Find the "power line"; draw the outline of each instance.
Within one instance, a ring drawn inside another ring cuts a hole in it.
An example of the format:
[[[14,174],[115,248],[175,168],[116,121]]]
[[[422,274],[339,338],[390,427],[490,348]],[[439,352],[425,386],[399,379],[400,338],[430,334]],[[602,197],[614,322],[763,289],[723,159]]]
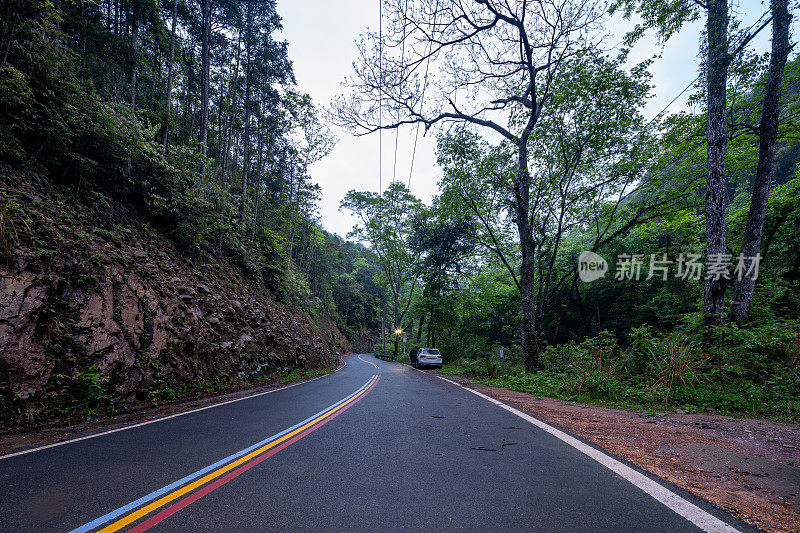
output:
[[[643,129],[645,129],[665,113],[670,106],[674,103],[688,90],[698,81],[702,74],[700,73],[677,95],[660,111],[649,121],[645,125]]]
[[[420,115],[422,115],[424,106],[424,98],[428,83],[428,77],[430,62],[433,41],[429,41],[429,45],[423,87],[420,100]],[[415,135],[409,172],[408,182],[407,186],[410,191],[411,182],[419,133],[420,122],[417,122],[415,131]],[[432,34],[436,29],[436,20],[439,10],[439,1],[437,0],[433,20],[433,29]]]
[[[395,183],[396,179],[397,159],[399,136],[400,127],[395,129],[395,136],[394,155],[393,170],[392,179],[392,183]]]
[[[702,75],[702,71],[676,96],[658,113],[645,125],[645,128],[651,124],[656,120],[676,101],[699,80]],[[742,42],[748,38],[751,30],[763,20],[765,16],[769,15],[769,12],[764,12],[742,35]],[[740,42],[734,49],[738,48],[741,44]]]
[[[379,127],[378,131],[379,135],[379,185],[378,194],[382,195],[382,98],[382,92],[383,90],[382,85],[383,81],[382,68],[382,50],[383,46],[382,37],[382,0],[378,0],[379,6],[379,38],[378,49],[379,55],[378,59],[379,81],[379,106],[378,110],[379,118]]]
[[[400,128],[398,127],[395,131],[394,161],[393,166],[393,172],[392,183],[396,183],[397,159],[399,136]],[[403,24],[403,35],[401,43],[401,52],[400,65],[403,65],[406,40],[406,31],[405,24]],[[400,112],[398,107],[397,114],[398,123],[400,118]],[[400,84],[400,92],[402,92],[402,77],[399,82]],[[407,9],[407,0],[406,1],[403,10]]]
[[[411,180],[412,178],[418,139],[420,122],[417,122],[415,131],[415,135],[409,172],[408,185],[410,191]],[[430,55],[427,61],[423,87],[420,100],[420,115],[422,115],[424,103],[424,96],[428,81],[428,71],[430,60]]]

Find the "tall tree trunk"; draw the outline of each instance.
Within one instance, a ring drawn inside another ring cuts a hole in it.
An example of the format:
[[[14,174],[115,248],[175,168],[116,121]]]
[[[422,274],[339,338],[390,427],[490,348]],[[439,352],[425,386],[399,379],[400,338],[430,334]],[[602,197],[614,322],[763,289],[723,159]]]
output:
[[[385,316],[386,318],[385,302],[383,305],[381,319],[381,355],[385,355]]]
[[[258,140],[258,147],[256,167],[257,167],[256,176],[256,180],[254,186],[254,217],[252,231],[252,240],[255,241],[255,235],[257,226],[262,183],[263,148],[263,129],[260,118],[257,118],[258,122],[257,130]]]
[[[240,61],[241,35],[236,49],[235,60],[232,64],[226,110],[224,120],[223,118],[221,105],[219,114],[220,118],[220,154],[222,174],[227,178],[227,174],[235,162],[235,146],[233,126],[237,103],[238,87],[238,72]],[[234,153],[231,155],[232,147]]]
[[[706,222],[706,261],[710,262],[726,253],[725,202],[726,184],[726,157],[728,132],[726,110],[726,87],[730,57],[728,49],[728,0],[708,0],[708,11],[707,29],[708,39],[707,84],[708,129],[707,134],[707,172],[705,210]],[[709,277],[705,280],[704,309],[704,324],[709,325],[721,323],[723,316],[727,279],[721,276],[716,279]]]
[[[224,153],[226,146],[224,142],[224,134],[226,129],[227,119],[227,115],[222,114],[228,109],[227,97],[221,98],[218,107],[218,113],[217,122],[218,126],[217,131],[217,144],[218,148],[217,157],[217,163],[221,168],[221,172],[225,172],[226,168],[226,160]],[[224,87],[225,83],[223,82],[220,87]]]
[[[205,160],[207,153],[209,106],[210,64],[211,11],[210,0],[201,0],[201,53],[202,57],[201,62],[201,105],[200,128],[201,153],[203,160],[201,172],[201,178],[205,181],[206,171],[206,165]]]
[[[171,29],[170,50],[168,68],[165,110],[162,138],[163,149],[165,154],[167,153],[169,125],[170,121],[173,84],[173,77],[174,55],[176,33],[177,13],[178,1],[174,0],[173,7]]]
[[[80,4],[81,20],[81,52],[80,69],[81,77],[83,76],[85,67],[86,51],[86,31],[87,21],[85,9],[85,0],[81,0]],[[5,64],[5,55],[1,65]]]
[[[399,294],[400,286],[394,294],[393,330],[394,340],[394,355],[395,361],[398,356],[399,340],[399,336],[398,331],[401,327],[402,317],[400,314]]]
[[[421,341],[422,334],[423,330],[424,318],[424,312],[422,312],[419,321],[419,327],[417,331],[417,343],[418,345]]]
[[[238,99],[238,89],[239,73],[241,54],[241,33],[236,46],[235,63],[232,71],[230,88],[230,99],[228,105],[227,115],[226,136],[223,140],[225,148],[224,156],[225,160],[224,168],[228,170],[235,170],[236,156],[238,144],[235,139],[238,139],[238,132],[234,132],[234,119],[237,113]]]
[[[756,282],[758,260],[773,169],[780,109],[781,87],[785,67],[790,49],[789,30],[792,18],[788,9],[788,0],[772,0],[771,4],[773,31],[769,71],[765,90],[761,120],[758,133],[760,138],[759,155],[752,196],[742,248],[743,261],[747,265],[741,279],[737,282],[731,309],[731,317],[740,324],[746,321]]]
[[[130,102],[131,108],[135,118],[137,87],[137,70],[138,56],[137,52],[138,44],[138,5],[136,1],[133,1],[131,7],[131,62],[130,81],[131,85]],[[126,160],[126,176],[130,179],[132,171],[132,157],[129,150]]]
[[[188,70],[185,99],[184,104],[184,111],[182,119],[182,133],[187,144],[190,144],[193,132],[194,120],[194,111],[191,104],[193,100],[195,69],[194,42],[190,41],[188,61]]]
[[[227,130],[229,121],[228,118],[231,112],[231,103],[233,96],[234,64],[236,63],[232,57],[229,68],[228,81],[222,80],[220,84],[221,92],[224,91],[220,98],[220,102],[218,106],[218,118],[217,141],[218,149],[217,158],[223,174],[227,171]]]
[[[151,70],[152,73],[150,86],[149,105],[148,103],[149,109],[155,110],[157,107],[157,90],[159,86],[161,69],[160,68],[160,55],[158,47],[154,47],[153,52]],[[160,141],[160,135],[156,135],[153,139],[154,143]]]
[[[138,5],[136,1],[133,1],[131,8],[131,54],[130,77],[131,90],[130,91],[130,102],[131,108],[135,111],[136,107],[137,87],[137,71],[138,55],[137,51],[138,45]]]
[[[530,217],[530,177],[528,165],[527,137],[518,146],[518,169],[519,175],[514,186],[516,205],[516,223],[520,240],[521,262],[520,282],[521,304],[521,322],[523,363],[526,371],[531,372],[539,370],[538,345],[536,330],[536,297],[535,274],[536,263],[535,258],[536,244],[533,234]]]
[[[295,233],[295,224],[296,214],[293,206],[291,205],[294,192],[294,175],[295,171],[294,162],[294,158],[292,155],[292,159],[290,171],[290,185],[288,202],[290,211],[291,221],[291,235],[288,250],[287,271],[289,271],[291,267]]]
[[[427,326],[426,344],[428,348],[429,347],[431,346],[432,330],[432,325],[434,320],[435,312],[434,313],[433,309],[429,315]]]
[[[251,59],[252,37],[251,24],[252,26],[252,3],[246,3],[246,10],[245,31],[246,35],[244,41],[246,52],[244,72],[245,78],[245,92],[244,105],[245,115],[243,164],[242,179],[242,186],[239,210],[240,220],[244,221],[250,169],[250,164],[251,152],[250,147],[251,125]]]
[[[250,150],[251,122],[249,99],[249,82],[246,90],[245,105],[245,123],[243,144],[244,143],[242,178],[242,186],[239,210],[240,220],[244,220],[249,178],[250,164]]]
[[[233,88],[233,68],[231,65],[230,70],[230,83],[223,82],[221,87],[228,86],[226,93],[220,100],[218,107],[218,120],[217,141],[218,147],[217,162],[220,167],[223,174],[227,172],[228,159],[227,154],[228,147],[227,142],[228,118],[231,112],[231,104]]]
[[[295,224],[295,214],[293,210],[291,213],[292,220],[291,223],[291,232],[288,250],[287,271],[291,269],[292,262],[292,258],[294,242],[296,225]]]

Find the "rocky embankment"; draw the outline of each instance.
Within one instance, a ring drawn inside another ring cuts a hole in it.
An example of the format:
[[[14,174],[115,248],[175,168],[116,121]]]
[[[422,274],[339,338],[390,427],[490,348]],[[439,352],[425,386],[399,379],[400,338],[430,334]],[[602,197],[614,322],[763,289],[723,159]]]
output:
[[[267,284],[245,278],[237,268],[209,253],[205,257],[189,261],[176,252],[171,242],[106,197],[98,196],[91,206],[77,205],[67,196],[5,176],[0,183],[0,207],[4,208],[0,257],[0,423],[7,427],[78,415],[82,408],[113,409],[156,398],[164,391],[210,390],[214,384],[250,381],[288,367],[320,367],[332,363],[336,353],[347,343],[333,324],[316,325],[299,309],[276,302]]]

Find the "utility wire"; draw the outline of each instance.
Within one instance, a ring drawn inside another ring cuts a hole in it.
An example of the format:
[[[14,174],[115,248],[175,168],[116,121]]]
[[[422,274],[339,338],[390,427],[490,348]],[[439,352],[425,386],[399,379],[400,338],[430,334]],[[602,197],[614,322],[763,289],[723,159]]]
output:
[[[382,98],[382,92],[383,90],[382,85],[383,81],[382,68],[382,51],[383,47],[382,36],[382,0],[378,0],[379,6],[379,55],[378,59],[379,63],[378,67],[379,73],[379,107],[378,111],[379,117],[379,127],[378,131],[379,135],[379,185],[378,194],[382,195]]]
[[[423,113],[425,92],[428,85],[428,77],[432,47],[433,42],[430,40],[429,45],[423,87],[420,100],[420,116]],[[419,134],[419,130],[420,122],[416,123],[414,142],[411,158],[407,188],[410,190],[411,183]],[[436,29],[436,20],[439,10],[439,1],[437,0],[435,10],[433,17],[433,27],[432,34]]]
[[[397,160],[399,136],[400,128],[398,127],[395,131],[394,161],[393,166],[393,172],[392,183],[396,183]],[[406,40],[406,28],[404,22],[403,27],[403,35],[401,45],[401,52],[400,65],[404,65],[404,55]],[[403,12],[407,9],[408,2],[406,1],[404,5]],[[398,107],[397,114],[398,123],[400,118],[400,112]],[[400,80],[400,90],[402,93],[402,77]]]

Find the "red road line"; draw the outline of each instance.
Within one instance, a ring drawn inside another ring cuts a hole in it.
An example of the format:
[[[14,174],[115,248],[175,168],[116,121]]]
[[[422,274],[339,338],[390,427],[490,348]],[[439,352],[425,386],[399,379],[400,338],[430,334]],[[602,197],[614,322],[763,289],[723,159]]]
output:
[[[152,517],[129,530],[130,533],[141,533],[151,528],[216,489],[275,454],[281,450],[319,428],[351,407],[370,392],[380,380],[380,375],[375,382],[367,389],[357,399],[324,420],[258,457],[232,471],[223,477],[205,486]]]

